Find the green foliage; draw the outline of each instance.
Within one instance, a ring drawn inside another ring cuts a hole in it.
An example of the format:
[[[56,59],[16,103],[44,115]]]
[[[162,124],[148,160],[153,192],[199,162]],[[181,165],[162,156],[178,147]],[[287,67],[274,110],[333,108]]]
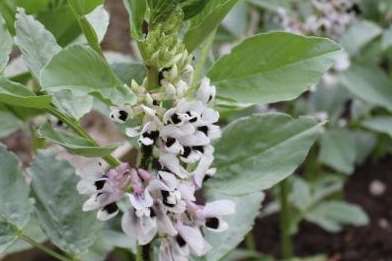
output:
[[[15,155],[7,151],[7,149],[2,145],[0,145],[0,162],[1,168],[0,172],[1,176],[0,183],[0,195],[2,200],[0,202],[0,253],[2,253],[15,242],[30,220],[33,209],[31,202],[29,199],[29,188],[25,181],[25,178],[21,170],[21,166]]]
[[[61,50],[61,49],[56,42],[56,40],[52,34],[44,28],[44,26],[33,18],[34,17],[26,14],[23,9],[19,9],[16,18],[16,35],[15,42],[21,51],[23,56],[24,61],[25,61],[35,77],[39,79],[41,70],[50,60],[53,56]]]
[[[96,219],[94,213],[82,213],[82,204],[85,199],[76,191],[76,187],[78,180],[75,169],[66,161],[56,159],[53,153],[46,151],[44,152],[39,152],[31,167],[28,171],[32,178],[32,183],[33,195],[36,202],[36,212],[43,229],[53,243],[60,248],[65,251],[71,252],[72,254],[79,255],[86,252],[89,247],[96,241],[97,232],[100,228],[100,225]]]
[[[7,29],[1,14],[0,15],[0,40],[1,38],[0,47],[0,73],[3,71],[8,62],[10,53],[11,53],[12,49],[13,41]]]
[[[324,229],[330,232],[337,232],[341,230],[343,225],[354,225],[359,226],[368,224],[369,220],[365,212],[360,208],[356,205],[348,203],[341,201],[328,201],[320,204],[316,206],[310,211],[306,213],[305,218],[307,221],[315,223],[322,227]]]
[[[80,15],[85,15],[89,13],[95,9],[98,6],[103,4],[104,0],[67,0],[74,10]]]
[[[252,103],[265,104],[274,102],[294,99],[305,90],[318,82],[322,74],[326,72],[333,63],[339,48],[336,44],[326,39],[311,37],[305,37],[288,33],[277,32],[279,33],[272,33],[260,34],[247,39],[235,47],[230,54],[224,56],[216,62],[210,70],[208,74],[212,81],[217,87],[219,95],[233,99],[245,103]]]
[[[143,36],[143,25],[145,17],[146,9],[146,4],[145,0],[123,0],[124,4],[127,9],[129,16],[129,23],[131,27],[131,34],[133,38],[137,40],[141,40]]]
[[[237,120],[227,126],[224,130],[222,138],[216,143],[216,160],[215,162],[219,172],[211,181],[207,183],[208,187],[220,191],[229,195],[241,195],[263,190],[270,188],[290,175],[303,161],[310,147],[315,140],[320,129],[320,125],[315,121],[309,118],[294,119],[287,115],[283,114],[272,113],[270,114],[257,114]]]
[[[227,14],[231,10],[238,0],[210,0],[207,5],[203,9],[203,11],[191,19],[191,24],[189,29],[185,35],[184,42],[188,51],[191,52],[199,46],[209,35],[212,32],[216,29]]]
[[[369,129],[374,131],[388,134],[391,138],[392,136],[392,117],[390,116],[375,116],[377,117],[370,118],[365,120],[361,122],[361,125]]]
[[[31,91],[24,86],[16,82],[13,82],[1,76],[0,77],[0,102],[6,104],[18,106],[28,108],[32,108],[41,109],[46,108],[50,105],[51,97],[47,95],[37,96]]]
[[[70,90],[76,95],[85,94],[90,94],[95,96],[110,105],[133,104],[136,100],[135,96],[129,88],[116,76],[102,57],[89,47],[78,45],[74,45],[64,49],[54,56],[52,60],[45,67],[42,71],[40,81],[43,89],[51,93],[64,90]]]
[[[99,146],[89,140],[71,133],[54,129],[47,123],[42,126],[39,130],[40,136],[51,142],[53,142],[62,146],[68,150],[72,153],[83,156],[88,157],[103,157],[109,155],[115,148],[115,146]]]
[[[358,65],[354,64],[345,72],[341,76],[341,80],[344,86],[350,90],[353,94],[367,102],[375,105],[382,106],[392,112],[392,83],[388,77],[383,71],[378,68],[371,66],[362,65]]]

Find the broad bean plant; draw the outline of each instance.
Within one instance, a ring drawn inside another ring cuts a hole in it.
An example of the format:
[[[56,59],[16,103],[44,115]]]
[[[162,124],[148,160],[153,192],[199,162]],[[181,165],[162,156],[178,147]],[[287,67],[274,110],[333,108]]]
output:
[[[129,14],[130,31],[136,52],[133,58],[120,63],[109,57],[100,46],[108,26],[109,15],[103,6],[103,0],[69,0],[65,1],[5,1],[0,3],[0,115],[3,124],[0,128],[3,137],[21,128],[32,137],[34,159],[22,167],[19,159],[4,146],[0,146],[0,252],[4,255],[33,246],[60,260],[103,260],[114,248],[124,248],[133,253],[135,260],[179,261],[184,260],[226,260],[228,254],[240,244],[251,229],[260,212],[265,191],[279,184],[284,214],[282,232],[289,233],[287,220],[291,217],[286,208],[288,195],[286,179],[302,164],[326,121],[313,116],[296,116],[275,112],[255,112],[233,117],[233,113],[252,107],[292,100],[316,84],[343,53],[338,44],[326,38],[300,35],[288,32],[249,33],[234,45],[229,52],[216,59],[211,54],[215,48],[215,37],[222,21],[239,0],[125,0],[124,5]],[[81,123],[83,118],[92,111],[97,111],[115,123],[121,133],[121,142],[109,144],[96,139]],[[73,162],[85,158],[96,163],[96,169]],[[118,153],[124,149],[133,151],[133,159],[126,159]],[[25,64],[26,70],[14,70],[18,63]],[[58,249],[47,248],[44,241],[50,241]],[[68,152],[59,154],[59,146]],[[339,27],[330,37],[341,31]],[[352,76],[360,84],[366,84]]]

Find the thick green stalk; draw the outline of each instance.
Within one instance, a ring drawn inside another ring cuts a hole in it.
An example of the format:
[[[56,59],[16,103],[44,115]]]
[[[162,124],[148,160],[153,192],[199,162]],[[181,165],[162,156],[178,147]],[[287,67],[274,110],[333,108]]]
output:
[[[97,146],[98,146],[97,142],[85,131],[75,119],[71,118],[68,116],[59,111],[54,107],[50,107],[46,109],[48,112],[63,122],[78,134],[82,137],[89,141],[92,145]],[[110,166],[114,167],[118,166],[121,162],[117,159],[110,155],[108,155],[103,158]]]
[[[280,214],[280,220],[281,242],[281,246],[282,256],[284,260],[286,260],[290,259],[293,255],[293,249],[290,232],[290,214],[288,198],[289,194],[289,183],[287,179],[285,179],[279,184],[280,192],[280,205],[281,209]]]
[[[143,247],[139,245],[137,245],[136,254],[136,261],[143,261]]]
[[[157,89],[155,88],[159,87],[159,72],[157,68],[156,67],[148,66],[147,67],[147,89],[150,90]]]
[[[59,254],[47,247],[37,242],[31,238],[21,233],[19,236],[19,238],[32,246],[37,248],[41,250],[51,256],[61,261],[70,261],[75,260]]]

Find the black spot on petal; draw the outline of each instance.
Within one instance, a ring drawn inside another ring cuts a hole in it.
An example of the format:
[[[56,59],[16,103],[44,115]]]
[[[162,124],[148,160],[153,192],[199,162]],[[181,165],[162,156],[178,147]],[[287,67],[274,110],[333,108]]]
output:
[[[120,110],[119,113],[119,119],[122,121],[126,121],[128,117],[128,112],[127,112],[124,110]]]
[[[219,227],[219,223],[220,223],[218,218],[214,217],[209,217],[211,218],[207,218],[205,223],[206,227],[213,229],[217,229]]]
[[[97,190],[101,190],[104,186],[106,182],[106,180],[102,179],[100,180],[95,181],[95,182],[94,184]]]
[[[171,137],[168,137],[166,141],[166,145],[167,147],[171,147],[176,141],[176,139]]]
[[[116,202],[115,204],[114,202],[110,204],[105,206],[103,209],[108,213],[111,214],[116,213],[114,212],[118,211],[118,206],[117,208]]]
[[[204,153],[204,147],[202,146],[193,146],[192,149],[196,150],[202,153]]]
[[[171,121],[175,124],[177,124],[181,122],[181,121],[177,113],[173,113],[171,116]]]
[[[208,126],[201,126],[197,128],[198,130],[202,132],[206,135],[208,135],[208,130],[209,130]]]
[[[176,237],[176,241],[181,248],[185,246],[186,244],[186,242],[181,235],[178,234]]]
[[[182,156],[186,158],[190,155],[191,151],[191,148],[189,147],[184,147],[184,151],[182,155]]]

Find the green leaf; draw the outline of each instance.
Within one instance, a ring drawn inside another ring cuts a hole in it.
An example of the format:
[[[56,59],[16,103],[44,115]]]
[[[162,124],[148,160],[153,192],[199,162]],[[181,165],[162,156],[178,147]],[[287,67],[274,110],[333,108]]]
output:
[[[57,108],[68,115],[70,115],[74,118],[78,120],[86,114],[90,112],[93,107],[94,100],[93,97],[85,95],[79,96],[74,96],[70,90],[65,90],[63,91],[55,92],[53,101]]]
[[[74,168],[66,161],[56,159],[53,153],[46,151],[41,151],[33,162],[31,167],[28,171],[32,178],[32,183],[33,195],[36,202],[36,210],[41,226],[52,242],[57,246],[63,250],[78,255],[85,252],[95,242],[97,233],[101,227],[96,218],[94,213],[88,213],[82,212],[82,205],[85,198],[78,194],[76,187],[79,179]]]
[[[265,104],[275,102],[294,99],[308,88],[317,83],[322,75],[334,62],[334,58],[340,49],[336,44],[329,40],[315,37],[306,37],[288,33],[280,32],[260,34],[247,39],[235,47],[230,54],[224,56],[215,63],[209,72],[208,75],[217,88],[219,95],[231,98],[241,102]]]
[[[368,224],[369,220],[365,212],[357,205],[340,201],[330,201],[319,204],[312,209],[306,213],[305,218],[308,221],[317,224],[327,231],[332,233],[341,231],[343,225],[351,225],[360,226]]]
[[[199,13],[204,9],[208,2],[208,0],[183,0],[181,4],[184,14],[184,19],[187,20],[195,16]]]
[[[0,164],[1,168],[0,173],[0,198],[2,199],[0,202],[0,253],[2,253],[18,239],[18,234],[23,230],[30,220],[31,214],[33,210],[29,196],[29,188],[25,181],[21,169],[21,165],[15,155],[7,151],[7,149],[2,145],[0,145]]]
[[[143,26],[146,10],[146,4],[145,0],[123,0],[125,6],[128,12],[129,16],[129,21],[131,29],[131,33],[132,37],[136,40],[141,40],[143,37]]]
[[[108,155],[114,150],[116,146],[99,146],[84,138],[68,132],[53,129],[47,122],[39,130],[39,135],[44,138],[51,142],[58,144],[62,146],[72,153],[83,156],[88,157],[103,157]]]
[[[39,225],[38,220],[35,216],[32,216],[32,217],[29,223],[25,226],[25,231],[24,229],[23,234],[35,240],[36,242],[43,243],[47,241],[47,237],[43,232]],[[14,244],[7,249],[5,253],[7,255],[27,250],[33,248],[33,246],[22,240],[17,240]]]
[[[391,138],[392,136],[392,117],[390,116],[375,116],[377,117],[370,118],[365,120],[361,122],[361,125],[369,129],[374,131],[388,134]]]
[[[382,106],[392,112],[392,82],[385,73],[378,68],[370,66],[362,65],[357,65],[353,64],[348,70],[341,74],[340,79],[344,86],[349,89],[352,93],[365,101],[375,105]]]
[[[208,189],[206,197],[208,201],[227,199],[234,201],[236,205],[236,211],[233,215],[224,217],[224,220],[229,224],[229,229],[221,233],[218,233],[205,230],[206,240],[212,245],[212,250],[208,252],[204,260],[209,261],[225,260],[224,257],[242,241],[247,233],[251,230],[261,207],[261,203],[264,198],[264,194],[260,192],[251,193],[247,195],[237,196],[229,196],[214,189]],[[243,208],[244,204],[247,208]],[[224,187],[224,184],[220,185]]]
[[[215,163],[219,173],[207,183],[208,187],[221,191],[230,195],[246,194],[270,188],[293,173],[296,168],[302,163],[310,148],[318,135],[321,126],[314,120],[309,118],[304,118],[294,119],[287,115],[276,113],[269,113],[267,114],[257,114],[237,120],[230,124],[224,129],[223,136],[217,143],[215,155],[216,159]]]
[[[0,103],[8,104],[17,106],[21,107],[43,109],[49,106],[51,101],[51,97],[46,95],[41,96],[37,96],[31,91],[24,86],[18,83],[9,80],[5,78],[0,76]]]
[[[349,130],[343,129],[332,129],[323,133],[320,140],[320,147],[319,161],[324,164],[333,168],[336,170],[346,174],[352,174],[354,170],[356,148],[354,138]]]
[[[146,70],[144,65],[139,63],[133,63],[117,62],[119,63],[114,63],[110,65],[115,74],[121,79],[121,81],[129,85],[131,84],[132,80],[135,80],[138,84],[142,84],[144,79],[146,75]]]
[[[68,0],[69,3],[76,12],[80,15],[85,15],[89,13],[95,9],[98,6],[103,4],[104,0]]]
[[[239,0],[210,0],[207,5],[203,9],[203,11],[196,16],[191,19],[191,24],[189,29],[185,35],[184,42],[188,51],[191,52],[199,46],[219,25],[222,21],[226,15],[233,7],[237,2]]]
[[[1,38],[0,45],[0,74],[4,70],[9,60],[9,56],[12,50],[13,42],[12,38],[7,29],[4,21],[0,13],[0,40]]]
[[[98,5],[93,11],[86,15],[87,20],[91,25],[96,33],[98,40],[98,42],[102,42],[108,29],[110,17],[109,13],[106,11],[103,5]]]
[[[4,105],[0,104],[0,123],[1,121],[0,130],[0,138],[2,138],[6,137],[22,127],[23,123],[14,113],[7,109]]]
[[[15,43],[21,51],[25,62],[36,78],[39,79],[41,70],[50,60],[53,56],[61,50],[60,46],[56,43],[56,39],[54,37],[50,32],[46,30],[42,24],[29,15],[27,15],[23,9],[19,8],[16,17],[16,34]]]
[[[234,7],[225,18],[222,23],[225,29],[238,38],[240,38],[244,35],[245,35],[248,25],[248,6],[245,2],[241,2],[234,6]]]
[[[76,95],[84,95],[89,94],[94,95],[106,103],[112,105],[134,104],[136,97],[128,87],[122,83],[120,79],[116,76],[103,58],[92,49],[88,47],[80,45],[74,45],[64,49],[54,56],[47,66],[44,67],[41,73],[40,81],[43,89],[51,93],[64,90],[70,90]]]
[[[358,54],[359,51],[366,45],[371,42],[371,41],[382,33],[382,29],[376,24],[369,21],[364,20],[353,23],[352,26],[345,33],[341,40],[342,45],[347,52],[352,55]]]
[[[267,9],[267,10],[277,12],[283,8],[284,9],[289,10],[290,8],[290,0],[249,0],[247,1],[257,6]]]
[[[381,46],[383,50],[386,50],[392,47],[392,24],[389,28],[384,31],[381,42]]]

